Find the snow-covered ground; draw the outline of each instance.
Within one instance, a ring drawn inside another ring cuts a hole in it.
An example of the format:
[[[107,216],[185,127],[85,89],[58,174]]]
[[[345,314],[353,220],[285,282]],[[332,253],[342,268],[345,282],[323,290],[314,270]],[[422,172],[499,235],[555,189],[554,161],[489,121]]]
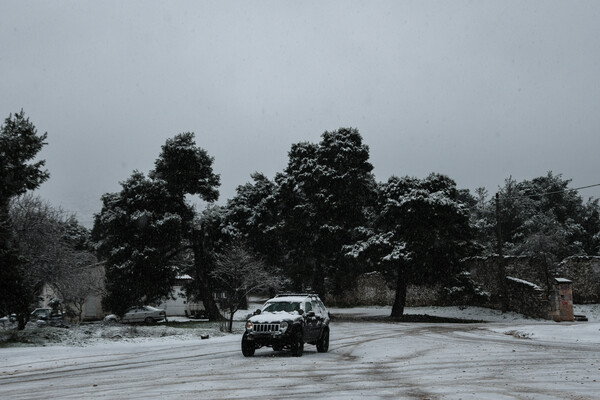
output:
[[[489,322],[502,322],[517,321],[522,322],[535,320],[513,312],[502,313],[501,311],[478,307],[468,307],[464,308],[454,307],[437,307],[405,307],[405,314],[419,315],[421,314],[434,316],[438,317],[471,320],[477,320]],[[361,317],[362,316],[389,316],[391,312],[391,307],[367,307],[345,308],[329,308],[330,312],[335,315],[341,315]],[[576,315],[584,315],[588,318],[590,322],[600,322],[600,304],[588,304],[586,305],[574,305],[574,311]]]
[[[286,352],[274,352],[270,349],[259,349],[254,358],[243,358],[240,349],[240,331],[234,334],[222,334],[216,326],[201,328],[178,328],[161,325],[133,327],[92,325],[69,329],[51,329],[36,333],[50,337],[45,342],[61,342],[53,345],[8,346],[0,348],[0,399],[94,398],[160,399],[291,398],[366,399],[392,398],[433,399],[600,399],[600,304],[576,308],[576,313],[587,315],[589,322],[559,323],[525,318],[517,314],[503,314],[490,310],[471,307],[462,310],[454,307],[407,308],[407,313],[490,321],[486,323],[459,324],[363,322],[359,319],[332,323],[330,352],[318,354],[314,346],[306,345],[304,357],[294,358]],[[350,309],[331,309],[333,315],[372,316],[389,315],[389,307],[369,307]],[[74,339],[62,341],[51,336],[60,331]],[[199,339],[205,333],[211,333],[208,340]]]

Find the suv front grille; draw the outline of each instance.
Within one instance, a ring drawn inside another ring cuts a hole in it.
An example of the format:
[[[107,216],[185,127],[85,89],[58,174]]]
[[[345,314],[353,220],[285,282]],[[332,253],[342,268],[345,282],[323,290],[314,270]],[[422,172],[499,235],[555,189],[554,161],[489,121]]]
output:
[[[258,323],[253,325],[253,330],[256,332],[272,332],[279,331],[280,327],[279,323],[272,324],[264,323]]]

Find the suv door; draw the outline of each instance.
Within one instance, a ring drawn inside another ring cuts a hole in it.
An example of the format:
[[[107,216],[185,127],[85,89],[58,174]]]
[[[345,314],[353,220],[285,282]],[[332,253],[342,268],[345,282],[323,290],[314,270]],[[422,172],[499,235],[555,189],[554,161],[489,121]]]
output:
[[[312,307],[315,313],[315,339],[313,340],[318,340],[321,336],[321,334],[326,317],[324,308],[321,306],[320,302],[313,300],[312,303]]]
[[[313,308],[313,304],[308,299],[304,304],[304,316],[305,322],[304,339],[307,343],[316,340],[317,330],[318,330],[316,312]],[[315,315],[309,316],[309,313],[315,313]]]

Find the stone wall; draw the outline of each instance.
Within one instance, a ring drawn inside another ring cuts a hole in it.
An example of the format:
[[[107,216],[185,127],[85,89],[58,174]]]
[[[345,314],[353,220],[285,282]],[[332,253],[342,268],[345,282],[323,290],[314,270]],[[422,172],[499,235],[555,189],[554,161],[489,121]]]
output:
[[[469,271],[474,282],[490,293],[493,302],[499,302],[498,298],[500,288],[498,282],[499,256],[480,257],[473,257],[463,260],[466,270]],[[538,286],[544,290],[551,290],[551,285],[542,262],[533,258],[524,256],[504,256],[504,263],[506,276],[512,276],[532,283]]]
[[[389,305],[393,304],[395,293],[388,285],[381,273],[377,272],[370,272],[360,276],[357,280],[356,288],[354,292],[354,296],[358,304],[363,305]]]
[[[507,276],[506,280],[509,303],[509,309],[518,313],[535,318],[542,318],[547,319],[549,316],[549,302],[545,290],[533,283],[513,277]]]
[[[564,260],[552,270],[548,269],[541,260],[528,257],[520,257],[506,256],[504,260],[506,275],[513,278],[507,279],[509,302],[509,309],[528,315],[557,320],[558,316],[551,313],[550,306],[551,301],[556,304],[556,299],[560,298],[560,304],[571,301],[571,309],[573,303],[579,304],[600,302],[600,257],[570,257]],[[466,268],[470,271],[474,282],[490,293],[490,302],[485,306],[501,309],[500,288],[498,284],[499,256],[493,256],[489,257],[474,257],[463,260]],[[566,299],[564,294],[557,293],[556,278],[566,279],[572,282],[572,298]],[[560,320],[570,320],[565,317],[560,314]]]
[[[600,303],[600,257],[579,256],[566,258],[552,271],[548,271],[540,260],[523,256],[504,256],[506,275],[516,277],[537,285],[548,293],[554,291],[553,279],[558,277],[570,279],[573,283],[573,300],[575,304]],[[499,256],[490,256],[488,257],[474,257],[463,260],[474,281],[491,294],[491,303],[497,306],[499,302],[499,286],[497,282]]]
[[[377,272],[370,272],[362,275],[357,278],[356,286],[337,297],[327,297],[327,304],[334,306],[391,306],[395,298],[395,287],[389,285],[381,273]],[[431,287],[412,285],[407,286],[406,306],[412,307],[419,306],[427,306],[439,303],[440,286]]]
[[[577,304],[588,303],[600,303],[600,257],[570,257],[562,261],[554,271],[548,271],[543,262],[534,258],[523,256],[504,256],[506,275],[525,281],[537,286],[545,293],[546,297],[554,291],[554,278],[558,277],[570,279],[573,283],[573,302]],[[337,298],[328,298],[328,303],[337,306],[362,305],[393,305],[395,293],[395,287],[386,281],[379,272],[370,272],[359,277],[356,286]],[[498,285],[499,256],[473,257],[463,260],[464,265],[475,285],[485,292],[488,296],[488,301],[484,303],[473,303],[469,305],[480,305],[500,309],[500,285]],[[407,299],[406,306],[451,305],[442,295],[442,288],[438,286],[432,287],[409,285],[407,289]],[[517,295],[522,297],[520,289],[514,288]],[[528,302],[524,307],[529,308]]]
[[[560,263],[557,269],[557,273],[562,277],[566,278],[572,281],[573,285],[573,302],[577,304],[594,303],[600,303],[600,257],[596,256],[591,257],[585,256],[576,256],[567,258]]]

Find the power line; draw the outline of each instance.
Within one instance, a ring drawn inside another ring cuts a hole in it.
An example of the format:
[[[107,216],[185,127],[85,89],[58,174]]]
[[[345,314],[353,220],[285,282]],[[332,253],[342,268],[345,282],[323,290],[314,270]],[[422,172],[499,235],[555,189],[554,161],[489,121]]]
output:
[[[567,189],[555,191],[531,194],[520,194],[516,196],[502,196],[503,199],[510,199],[526,197],[532,197],[545,196],[549,195],[562,193],[574,191],[578,191],[584,189],[600,186],[600,182],[599,184],[596,184],[584,186],[576,188]]]

